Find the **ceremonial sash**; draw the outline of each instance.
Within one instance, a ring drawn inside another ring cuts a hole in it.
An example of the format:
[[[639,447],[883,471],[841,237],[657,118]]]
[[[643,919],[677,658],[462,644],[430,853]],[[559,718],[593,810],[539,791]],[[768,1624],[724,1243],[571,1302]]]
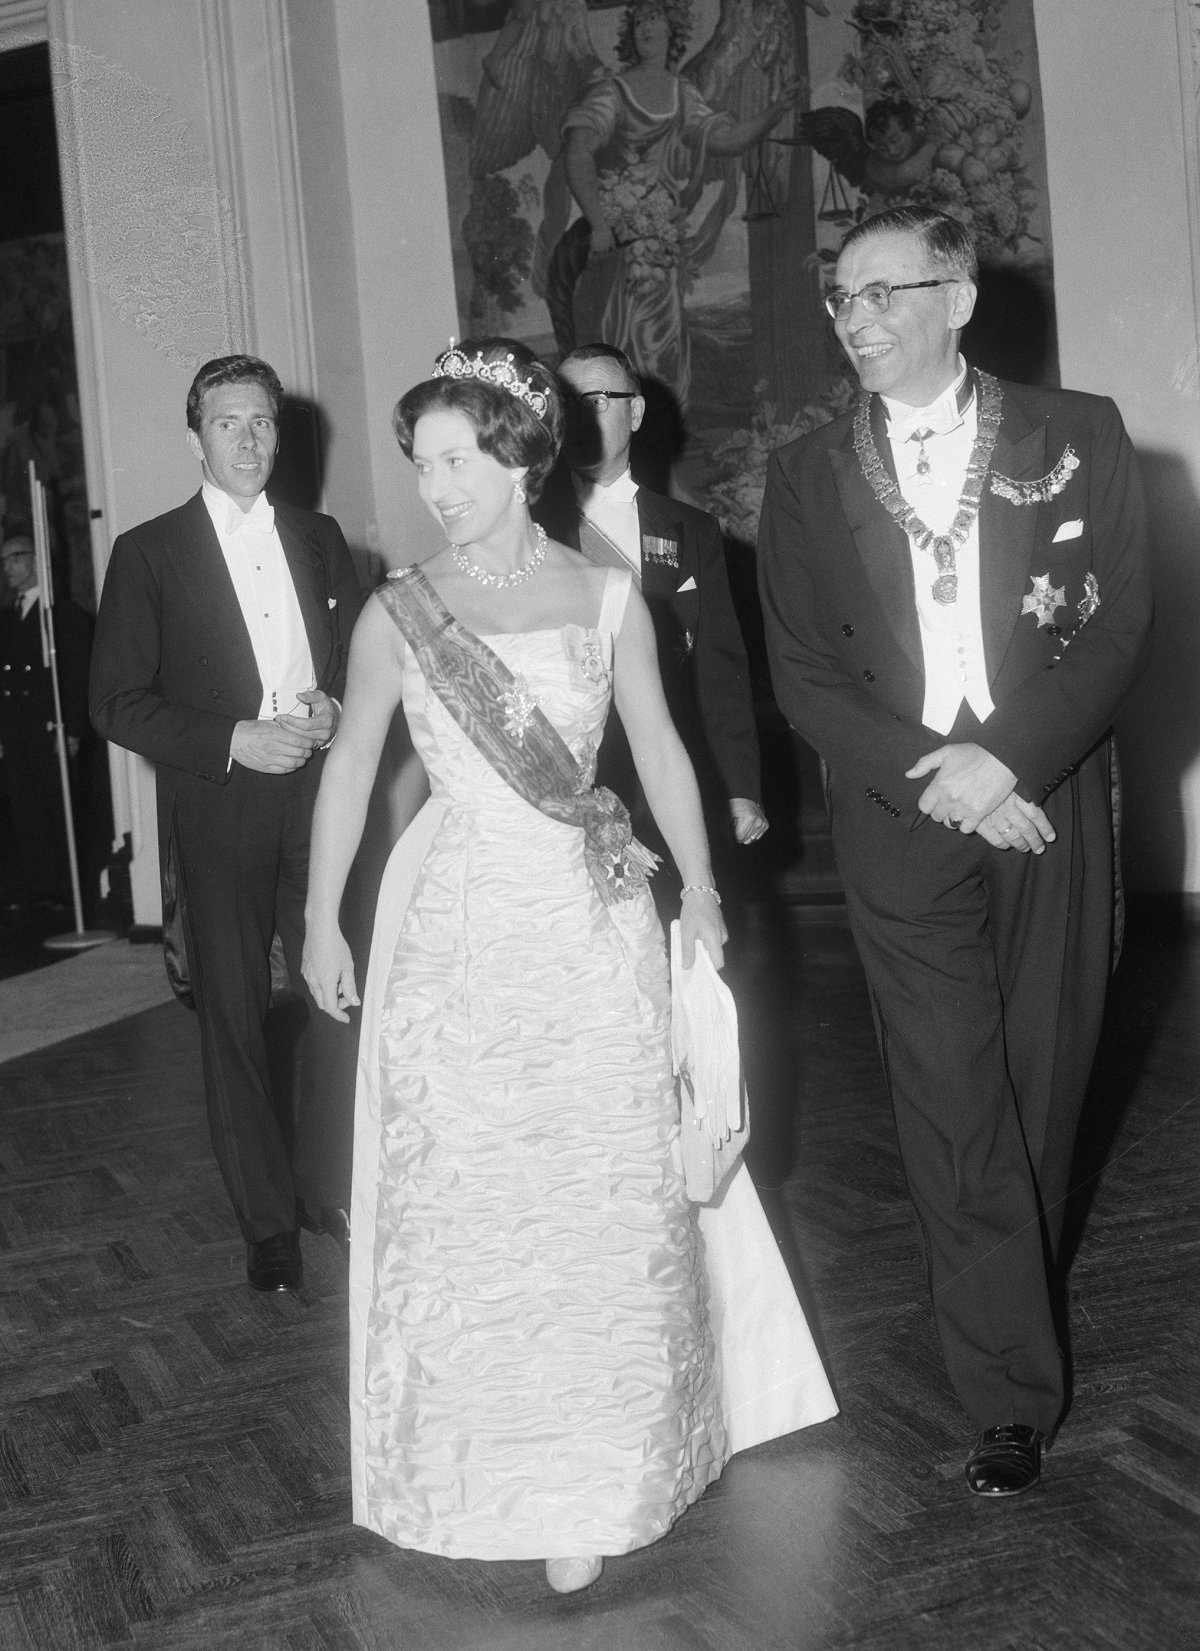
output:
[[[632,572],[639,589],[641,584],[640,571],[600,527],[585,516],[581,520],[579,526],[579,545],[581,552],[597,566],[609,566]]]
[[[428,686],[486,761],[512,790],[544,815],[583,831],[585,864],[605,904],[633,897],[659,860],[633,837],[627,809],[610,789],[590,785],[590,775],[502,660],[451,614],[417,565],[394,573],[376,593],[412,650]]]

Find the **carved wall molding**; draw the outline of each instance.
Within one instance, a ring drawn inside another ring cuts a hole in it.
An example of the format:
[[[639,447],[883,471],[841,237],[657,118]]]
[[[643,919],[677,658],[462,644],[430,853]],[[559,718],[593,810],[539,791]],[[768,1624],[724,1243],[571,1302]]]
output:
[[[47,0],[0,0],[0,51],[5,51],[43,42],[47,39],[48,28],[47,15]]]
[[[233,48],[226,0],[203,0],[200,16],[205,48],[205,82],[209,115],[214,169],[219,198],[230,206],[225,228],[230,232],[221,263],[230,350],[247,351],[253,347],[253,322],[249,239],[246,230],[245,198],[240,135],[238,131]]]
[[[236,347],[270,354],[292,390],[316,396],[315,349],[287,13],[284,0],[198,0],[206,57],[206,89],[216,178],[221,194],[231,205],[236,238],[225,259],[226,307],[239,338]],[[256,319],[256,299],[260,308],[269,300],[272,328],[269,348]],[[281,323],[287,338],[282,351],[277,333]]]
[[[232,203],[219,190],[211,157],[192,143],[186,124],[170,98],[119,65],[85,47],[64,43],[57,54],[56,69],[63,82],[60,109],[66,111],[70,127],[60,135],[75,157],[79,178],[78,199],[64,204],[82,216],[71,228],[89,245],[91,274],[121,317],[178,367],[193,370],[196,362],[231,350],[237,322],[229,312],[227,266],[240,256]]]
[[[1175,0],[1179,55],[1183,148],[1189,221],[1195,335],[1188,350],[1180,356],[1174,375],[1173,388],[1189,400],[1200,400],[1200,0]]]
[[[1200,71],[1200,4],[1195,0],[1180,0],[1180,8],[1185,15],[1184,22],[1190,33],[1191,59],[1194,70]]]
[[[292,359],[292,390],[316,401],[318,394],[315,338],[309,272],[309,260],[303,210],[301,176],[288,21],[285,0],[264,0],[275,148],[285,261],[289,279],[288,312]]]

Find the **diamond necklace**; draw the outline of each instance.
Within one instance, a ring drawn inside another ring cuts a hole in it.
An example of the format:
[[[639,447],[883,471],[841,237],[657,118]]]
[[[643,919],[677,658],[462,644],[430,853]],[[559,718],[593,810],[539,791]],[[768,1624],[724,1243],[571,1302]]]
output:
[[[451,543],[450,548],[453,560],[457,569],[485,586],[496,589],[512,588],[529,580],[541,566],[545,558],[548,541],[547,533],[540,524],[534,523],[536,545],[529,561],[512,573],[501,575],[489,573],[470,558],[462,547]]]
[[[936,535],[913,510],[886,469],[874,439],[870,423],[871,395],[861,397],[854,419],[854,444],[864,475],[876,497],[920,550],[933,556],[938,572],[930,591],[940,606],[956,602],[958,589],[956,557],[976,517],[1001,420],[1002,395],[996,378],[977,370],[981,400],[975,437],[956,514],[945,535]]]

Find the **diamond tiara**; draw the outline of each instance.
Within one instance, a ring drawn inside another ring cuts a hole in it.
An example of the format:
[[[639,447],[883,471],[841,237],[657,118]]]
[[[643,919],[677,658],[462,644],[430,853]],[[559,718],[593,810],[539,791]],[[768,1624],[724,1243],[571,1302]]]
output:
[[[544,418],[548,405],[548,396],[543,392],[535,389],[516,367],[511,352],[503,360],[485,361],[482,352],[477,352],[474,357],[468,357],[456,346],[440,354],[435,363],[432,376],[456,379],[474,378],[503,390],[524,402],[539,419]]]

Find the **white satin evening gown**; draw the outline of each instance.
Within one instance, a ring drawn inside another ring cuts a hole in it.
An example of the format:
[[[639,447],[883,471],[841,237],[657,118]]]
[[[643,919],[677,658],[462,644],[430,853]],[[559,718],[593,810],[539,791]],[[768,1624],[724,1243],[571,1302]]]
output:
[[[731,1451],[831,1416],[837,1407],[748,1177],[741,1170],[719,1208],[698,1210],[684,1197],[668,1030],[670,995],[664,940],[649,892],[605,905],[584,865],[581,831],[540,814],[500,778],[427,687],[410,648],[402,693],[412,739],[428,770],[432,797],[394,849],[381,888],[364,1003],[356,1116],[351,1264],[351,1400],[354,1519],[399,1545],[448,1556],[517,1559],[620,1553],[655,1541],[720,1472]],[[612,654],[631,580],[612,570],[597,624],[483,638],[525,684],[577,758],[599,744],[610,699]]]

